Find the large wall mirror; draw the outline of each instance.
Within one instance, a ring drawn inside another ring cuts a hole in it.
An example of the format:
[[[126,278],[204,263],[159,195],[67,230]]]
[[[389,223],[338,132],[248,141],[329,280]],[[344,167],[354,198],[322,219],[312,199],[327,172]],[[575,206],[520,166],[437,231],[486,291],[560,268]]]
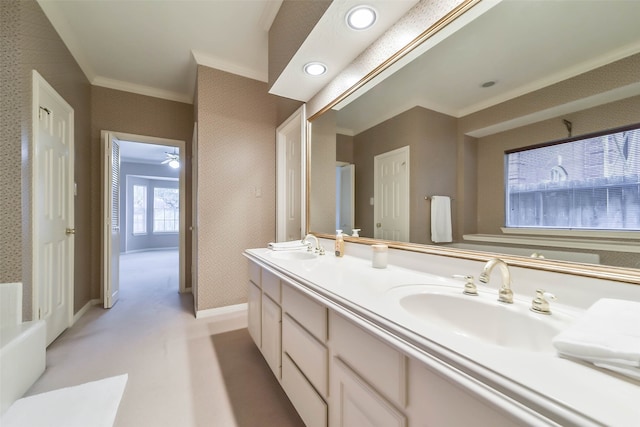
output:
[[[346,96],[342,96],[310,119],[308,231],[331,237],[339,227],[349,234],[354,227],[360,229],[361,242],[368,243],[381,238],[396,247],[479,259],[498,253],[518,265],[640,283],[640,229],[612,232],[505,229],[505,151],[640,123],[640,1],[595,1],[483,0],[417,46]],[[452,241],[432,240],[431,208],[435,195],[450,198]],[[640,204],[640,171],[622,180],[633,181],[630,197]],[[624,157],[638,170],[640,151],[636,141]]]

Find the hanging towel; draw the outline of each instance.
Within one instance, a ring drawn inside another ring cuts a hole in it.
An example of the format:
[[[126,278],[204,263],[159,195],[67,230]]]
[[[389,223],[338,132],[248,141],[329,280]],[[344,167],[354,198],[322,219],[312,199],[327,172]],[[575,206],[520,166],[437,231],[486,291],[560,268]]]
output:
[[[431,239],[434,243],[445,242],[452,242],[451,210],[451,202],[449,196],[431,196]]]
[[[305,243],[301,240],[294,240],[296,241],[280,242],[276,243],[272,242],[268,244],[268,249],[279,251],[277,250],[294,250],[307,249],[311,243]]]
[[[636,378],[640,378],[640,302],[605,298],[599,300],[590,307],[580,319],[553,339],[553,343],[560,354],[593,363],[598,366],[618,372]]]

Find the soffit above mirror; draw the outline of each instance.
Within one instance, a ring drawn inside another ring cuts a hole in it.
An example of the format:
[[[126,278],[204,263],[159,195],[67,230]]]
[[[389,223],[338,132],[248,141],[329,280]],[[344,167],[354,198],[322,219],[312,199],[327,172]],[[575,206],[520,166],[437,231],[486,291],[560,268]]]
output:
[[[335,77],[355,58],[368,46],[379,37],[412,7],[416,4],[419,0],[348,0],[340,1],[334,0],[274,83],[269,92],[276,95],[305,102]],[[364,4],[372,6],[377,12],[377,21],[372,27],[364,31],[355,31],[348,28],[345,22],[345,16],[352,7]],[[327,72],[321,76],[312,77],[304,74],[303,67],[310,62],[321,62],[327,65]]]

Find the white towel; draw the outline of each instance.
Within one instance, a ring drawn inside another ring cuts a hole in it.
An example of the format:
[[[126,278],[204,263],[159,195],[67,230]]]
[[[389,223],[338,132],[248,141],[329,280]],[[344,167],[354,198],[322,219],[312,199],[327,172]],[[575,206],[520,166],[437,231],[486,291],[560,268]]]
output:
[[[307,249],[311,243],[305,243],[301,240],[294,240],[296,241],[280,242],[276,243],[272,242],[268,244],[268,249],[279,251],[277,250],[294,250]]]
[[[431,239],[434,243],[445,242],[452,242],[451,208],[451,202],[449,196],[431,196]]]
[[[553,343],[560,354],[590,362],[605,368],[618,368],[617,372],[624,373],[630,369],[630,373],[637,371],[636,375],[640,375],[640,302],[605,298],[599,300],[590,307],[580,319],[553,339]]]

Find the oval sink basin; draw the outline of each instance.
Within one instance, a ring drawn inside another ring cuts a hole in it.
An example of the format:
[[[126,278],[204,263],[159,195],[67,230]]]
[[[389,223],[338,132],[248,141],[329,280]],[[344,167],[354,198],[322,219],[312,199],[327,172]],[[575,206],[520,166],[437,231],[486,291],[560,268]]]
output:
[[[294,260],[305,260],[314,259],[318,256],[315,253],[306,251],[274,251],[271,255],[272,257],[277,259]]]
[[[572,317],[557,312],[549,316],[531,312],[527,303],[516,301],[512,304],[498,303],[496,296],[488,292],[475,296],[464,295],[459,288],[448,289],[441,286],[413,286],[398,289],[398,301],[403,310],[418,320],[445,329],[451,333],[493,345],[537,352],[555,352],[551,339],[572,323]]]

